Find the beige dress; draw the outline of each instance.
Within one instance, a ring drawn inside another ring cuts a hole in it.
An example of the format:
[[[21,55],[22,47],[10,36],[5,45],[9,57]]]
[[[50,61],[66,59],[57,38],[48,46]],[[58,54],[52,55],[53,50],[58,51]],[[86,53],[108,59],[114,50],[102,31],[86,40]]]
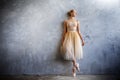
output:
[[[75,22],[70,21],[72,22],[67,22],[67,31],[65,35],[65,39],[64,40],[63,45],[61,45],[61,53],[64,59],[67,60],[73,60],[74,56],[76,59],[82,59],[83,57],[83,55],[82,42],[79,35],[77,31],[77,28],[78,20],[76,25]]]

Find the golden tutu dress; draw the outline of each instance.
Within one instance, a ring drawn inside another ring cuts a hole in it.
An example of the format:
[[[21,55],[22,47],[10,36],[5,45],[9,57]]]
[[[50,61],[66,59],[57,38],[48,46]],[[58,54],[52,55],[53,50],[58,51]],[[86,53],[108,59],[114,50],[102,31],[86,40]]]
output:
[[[73,60],[74,56],[76,59],[82,59],[83,57],[83,55],[82,42],[79,35],[77,31],[77,25],[73,22],[67,22],[67,32],[66,32],[64,40],[63,45],[61,45],[61,51],[62,57],[66,60]]]

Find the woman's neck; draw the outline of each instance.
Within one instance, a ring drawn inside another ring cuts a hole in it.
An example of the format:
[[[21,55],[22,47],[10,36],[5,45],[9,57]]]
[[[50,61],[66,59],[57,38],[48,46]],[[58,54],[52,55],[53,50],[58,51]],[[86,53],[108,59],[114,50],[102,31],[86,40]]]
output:
[[[73,19],[74,21],[75,17],[71,17],[70,15],[69,19]]]

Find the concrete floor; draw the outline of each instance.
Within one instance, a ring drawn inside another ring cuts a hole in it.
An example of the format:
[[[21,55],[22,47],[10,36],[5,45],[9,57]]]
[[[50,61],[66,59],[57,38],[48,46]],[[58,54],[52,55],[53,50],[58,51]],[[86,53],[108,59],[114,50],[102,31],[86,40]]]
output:
[[[38,75],[39,76],[35,75],[34,76],[32,75],[33,76],[24,75],[22,76],[0,76],[0,80],[120,80],[120,77],[119,76],[107,75],[78,75],[75,77],[70,76],[72,75],[51,75],[47,76],[47,75],[42,76]]]

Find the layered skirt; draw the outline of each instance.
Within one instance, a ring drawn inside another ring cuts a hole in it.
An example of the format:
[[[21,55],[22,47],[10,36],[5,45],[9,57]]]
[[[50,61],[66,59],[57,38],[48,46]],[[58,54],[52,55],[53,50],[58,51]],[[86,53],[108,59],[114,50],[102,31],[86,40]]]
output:
[[[73,60],[74,58],[78,59],[82,59],[83,57],[83,51],[82,46],[82,42],[79,35],[77,31],[69,31],[67,32],[66,32],[64,40],[63,45],[61,45],[60,52],[61,50],[62,57],[66,60]]]

